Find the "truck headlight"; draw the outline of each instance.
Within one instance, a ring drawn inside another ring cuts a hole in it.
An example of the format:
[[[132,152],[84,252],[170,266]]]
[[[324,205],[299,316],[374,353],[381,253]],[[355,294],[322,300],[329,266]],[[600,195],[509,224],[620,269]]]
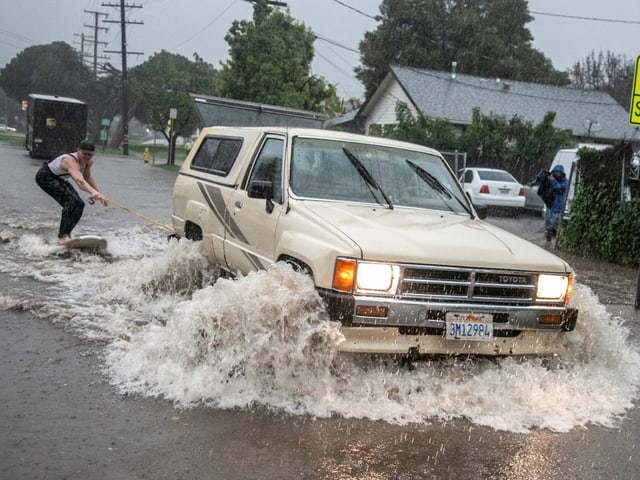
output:
[[[359,262],[353,259],[338,258],[335,264],[333,280],[333,288],[340,291],[350,292],[355,290],[359,292],[385,293],[394,294],[397,288],[400,270],[398,266],[394,265],[381,263]]]
[[[399,267],[394,265],[379,263],[370,263],[362,262],[358,263],[356,281],[356,289],[359,291],[382,292],[391,294],[395,293],[397,287],[399,275]]]
[[[541,274],[538,278],[538,282],[536,294],[536,299],[543,301],[562,301],[566,304],[569,300],[572,288],[573,276],[569,275],[557,275]]]

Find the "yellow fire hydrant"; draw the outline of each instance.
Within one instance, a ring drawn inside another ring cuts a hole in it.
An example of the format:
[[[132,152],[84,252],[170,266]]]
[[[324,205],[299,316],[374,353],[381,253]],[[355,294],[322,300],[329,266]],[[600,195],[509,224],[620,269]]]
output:
[[[150,152],[148,147],[145,147],[143,154],[143,157],[144,163],[148,163],[149,161],[150,156]]]

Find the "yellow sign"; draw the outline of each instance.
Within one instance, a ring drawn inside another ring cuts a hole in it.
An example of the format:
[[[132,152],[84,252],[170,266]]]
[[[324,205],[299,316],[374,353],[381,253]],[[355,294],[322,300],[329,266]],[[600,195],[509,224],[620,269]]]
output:
[[[640,54],[636,60],[631,96],[630,115],[629,123],[633,125],[640,125],[640,58]]]

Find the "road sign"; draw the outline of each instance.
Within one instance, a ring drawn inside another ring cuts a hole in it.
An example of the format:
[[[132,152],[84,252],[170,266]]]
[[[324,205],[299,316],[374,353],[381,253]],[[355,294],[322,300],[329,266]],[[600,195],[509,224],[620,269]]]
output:
[[[636,126],[640,125],[640,59],[640,55],[636,58],[636,62],[634,72],[634,77],[632,87],[631,97],[630,114],[630,118],[629,123]]]

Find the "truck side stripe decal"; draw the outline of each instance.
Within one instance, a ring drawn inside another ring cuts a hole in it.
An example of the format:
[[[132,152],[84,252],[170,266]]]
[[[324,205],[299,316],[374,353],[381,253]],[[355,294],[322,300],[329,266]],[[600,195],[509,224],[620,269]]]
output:
[[[225,233],[238,240],[243,244],[248,245],[248,241],[240,229],[228,213],[224,199],[219,188],[199,182],[198,185],[211,210],[218,220],[224,227]],[[244,250],[242,252],[254,268],[257,271],[265,268],[256,256]]]
[[[220,191],[217,189],[209,188],[201,182],[198,182],[197,184],[201,192],[204,199],[205,199],[211,210],[221,224],[224,225],[224,206],[223,202],[218,202],[222,205],[222,209],[219,209],[215,204],[216,202],[212,199],[219,195],[215,195],[215,190]]]

